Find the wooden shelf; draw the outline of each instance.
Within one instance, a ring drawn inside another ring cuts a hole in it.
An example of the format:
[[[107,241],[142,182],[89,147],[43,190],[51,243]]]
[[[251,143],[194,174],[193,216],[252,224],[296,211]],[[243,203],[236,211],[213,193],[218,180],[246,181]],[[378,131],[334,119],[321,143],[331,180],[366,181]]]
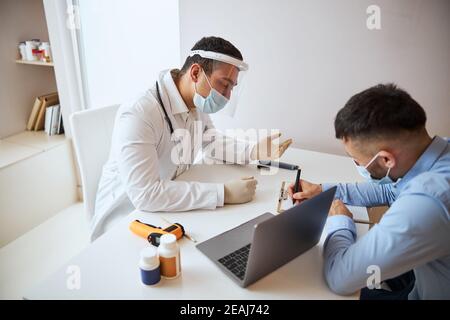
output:
[[[16,59],[16,63],[23,64],[35,65],[44,66],[52,67],[54,66],[53,62],[49,62],[35,61],[30,61],[22,60],[18,59],[17,61]]]

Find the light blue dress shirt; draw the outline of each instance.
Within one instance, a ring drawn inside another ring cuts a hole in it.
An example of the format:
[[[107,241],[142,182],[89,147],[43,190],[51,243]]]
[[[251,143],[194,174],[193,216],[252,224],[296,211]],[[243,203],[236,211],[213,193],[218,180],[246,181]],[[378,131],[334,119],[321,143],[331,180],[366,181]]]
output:
[[[370,284],[366,281],[373,273],[372,265],[378,267],[381,272],[380,277],[381,281],[396,277],[412,269],[416,278],[415,285],[409,295],[409,299],[450,299],[450,149],[449,140],[436,136],[423,154],[402,179],[393,184],[381,185],[370,183],[345,183],[337,184],[338,188],[335,197],[350,205],[361,206],[371,206],[390,205],[389,209],[378,224],[356,242],[356,230],[354,222],[349,217],[342,215],[329,217],[327,221],[327,237],[324,244],[324,274],[329,287],[338,294],[350,294]],[[336,184],[322,184],[324,191]]]

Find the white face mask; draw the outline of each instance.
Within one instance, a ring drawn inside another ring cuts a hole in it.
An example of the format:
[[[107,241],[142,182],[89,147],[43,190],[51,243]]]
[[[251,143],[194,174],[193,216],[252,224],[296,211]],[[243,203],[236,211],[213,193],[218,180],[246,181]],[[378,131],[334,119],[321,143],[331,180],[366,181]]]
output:
[[[195,92],[193,100],[194,105],[198,108],[201,112],[210,114],[215,113],[219,111],[225,107],[229,100],[212,87],[210,83],[206,74],[202,68],[202,70],[211,89],[209,95],[205,98],[198,94],[196,87],[196,83],[194,83],[195,88]]]
[[[380,179],[373,179],[370,173],[367,169],[372,163],[379,155],[379,153],[377,153],[369,162],[366,166],[357,165],[356,161],[354,160],[353,160],[355,164],[359,174],[368,181],[374,183],[379,184],[379,185],[392,183],[394,182],[389,176],[389,175],[391,168],[388,168],[388,170],[385,177],[384,177]]]

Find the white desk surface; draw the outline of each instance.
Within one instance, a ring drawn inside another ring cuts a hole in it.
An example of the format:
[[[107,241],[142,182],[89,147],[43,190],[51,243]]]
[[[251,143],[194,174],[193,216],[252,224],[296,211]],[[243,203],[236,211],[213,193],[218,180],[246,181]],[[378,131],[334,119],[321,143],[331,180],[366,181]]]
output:
[[[131,233],[128,228],[129,223],[135,219],[163,227],[167,225],[158,216],[163,215],[168,221],[181,223],[189,234],[193,236],[199,243],[240,224],[265,212],[275,213],[281,181],[294,181],[296,172],[280,169],[276,175],[263,175],[253,166],[223,165],[199,165],[192,168],[179,177],[180,180],[192,180],[208,182],[222,182],[244,176],[253,175],[258,181],[256,196],[252,202],[241,205],[230,205],[214,210],[200,210],[178,213],[147,213],[135,211],[121,221],[58,271],[26,294],[24,299],[225,299],[357,299],[357,294],[345,297],[337,295],[330,291],[325,282],[323,272],[322,246],[324,235],[318,245],[245,289],[238,286],[196,248],[194,243],[185,238],[179,240],[181,254],[182,276],[173,280],[162,279],[158,286],[148,287],[141,284],[138,263],[141,249],[149,245],[147,241]],[[291,148],[286,151],[281,161],[298,164],[302,167],[302,178],[315,182],[348,182],[360,180],[350,158]],[[66,284],[70,275],[67,271],[68,266],[78,266],[80,271],[80,289],[68,289]],[[367,219],[367,212],[365,208],[352,208],[356,218]],[[368,231],[368,225],[357,225],[358,237]]]

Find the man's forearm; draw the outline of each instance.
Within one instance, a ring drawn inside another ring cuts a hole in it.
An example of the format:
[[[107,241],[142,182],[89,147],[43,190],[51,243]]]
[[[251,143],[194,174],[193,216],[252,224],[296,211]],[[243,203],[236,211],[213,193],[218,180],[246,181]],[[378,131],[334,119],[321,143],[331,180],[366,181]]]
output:
[[[335,196],[336,199],[342,200],[345,204],[357,206],[363,206],[367,207],[371,206],[390,205],[396,200],[396,191],[393,185],[377,185],[372,183],[362,182],[360,183],[339,183],[335,184],[331,183],[323,183],[322,186],[323,191],[324,191],[334,186],[338,186]]]

